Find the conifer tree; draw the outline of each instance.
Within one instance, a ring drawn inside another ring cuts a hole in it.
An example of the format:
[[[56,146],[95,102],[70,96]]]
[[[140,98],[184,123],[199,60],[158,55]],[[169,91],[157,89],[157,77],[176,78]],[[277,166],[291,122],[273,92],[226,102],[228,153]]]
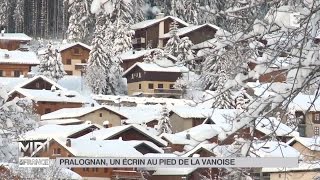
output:
[[[194,55],[194,51],[191,48],[193,45],[192,41],[188,38],[190,37],[183,37],[180,42],[179,45],[178,49],[178,54],[177,61],[179,64],[186,65],[190,70],[195,69]]]
[[[161,113],[161,116],[158,122],[158,130],[159,134],[166,133],[170,133],[171,135],[172,131],[172,127],[169,116],[169,111],[166,105],[163,105]]]
[[[224,86],[227,80],[227,76],[226,72],[222,71],[221,70],[218,80],[218,86],[216,91],[215,92],[215,96],[214,101],[212,106],[213,108],[224,109],[234,109],[233,101],[232,97],[232,93],[230,89],[227,89],[225,90]]]
[[[170,54],[176,57],[177,57],[179,51],[180,37],[177,35],[178,25],[176,21],[173,21],[170,26],[170,38],[167,43],[164,49],[165,53]]]

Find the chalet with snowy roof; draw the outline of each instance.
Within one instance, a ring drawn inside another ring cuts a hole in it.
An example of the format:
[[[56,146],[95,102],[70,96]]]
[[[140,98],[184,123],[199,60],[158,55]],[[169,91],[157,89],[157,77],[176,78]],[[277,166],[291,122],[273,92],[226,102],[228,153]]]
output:
[[[80,42],[76,42],[76,43],[67,44],[63,44],[59,49],[64,67],[65,72],[69,75],[81,76],[84,72],[84,69],[87,64],[89,56],[90,50],[91,52],[91,47],[85,44]]]
[[[40,64],[40,62],[38,58],[34,52],[28,51],[23,51],[15,50],[11,51],[5,50],[0,50],[0,77],[14,77],[27,76],[28,72],[32,71],[31,70],[31,67],[36,66]]]
[[[122,61],[121,66],[123,69],[125,71],[135,64],[135,63],[139,62],[143,62],[144,61],[144,57],[150,54],[152,55],[155,49],[149,49],[145,50],[138,50],[140,51],[132,50],[128,51],[120,55],[119,57]],[[176,61],[176,57],[175,57],[171,55],[166,55],[165,59],[166,58],[171,61],[174,62]]]
[[[213,111],[213,109],[211,108],[205,108],[189,106],[175,106],[171,108],[170,116],[169,116],[172,126],[173,131],[176,132],[180,132],[196,126],[202,124],[206,118],[208,118]]]
[[[63,87],[52,80],[42,75],[38,75],[28,79],[24,79],[24,81],[20,83],[19,83],[14,87],[17,88],[32,89],[36,90],[40,90],[44,89],[46,90],[50,90],[53,88],[56,90],[62,90],[66,89],[64,88]]]
[[[95,130],[100,129],[103,127],[96,124],[86,123],[82,123],[84,124],[74,125],[44,125],[37,128],[33,130],[31,130],[27,132],[20,137],[19,141],[26,145],[30,142],[40,142],[44,143],[45,142],[49,139],[58,137],[59,138],[77,138],[87,134]],[[31,155],[32,152],[29,152],[30,148],[29,146],[24,152],[21,152],[25,155]],[[39,148],[37,147],[32,147],[35,148]]]
[[[121,113],[115,110],[110,109],[107,106],[93,105],[92,106],[76,108],[64,108],[41,116],[41,121],[45,121],[49,122],[51,120],[58,121],[59,119],[62,123],[64,120],[77,119],[83,122],[87,121],[91,121],[93,123],[102,125],[108,127],[118,126],[122,124],[122,121],[127,119],[128,118]]]
[[[6,49],[10,51],[22,49],[20,50],[24,50],[27,43],[28,44],[32,39],[32,38],[23,33],[7,33],[1,32],[0,37],[0,49]]]
[[[22,98],[25,97],[32,100],[37,114],[41,115],[49,113],[60,109],[67,108],[76,108],[81,107],[89,102],[88,100],[77,92],[76,91],[60,90],[53,89],[49,90],[41,89],[43,90],[35,89],[16,88],[10,92],[9,95],[10,99],[14,99],[16,97]]]
[[[145,127],[138,125],[122,125],[124,126],[119,126],[108,128],[104,128],[93,132],[87,135],[81,137],[81,139],[86,139],[95,138],[98,140],[112,140],[121,138],[123,141],[138,140],[145,141],[149,141],[153,143],[159,147],[165,147],[167,144],[167,142],[160,138],[156,135],[154,134]]]
[[[164,17],[162,13],[161,13],[157,15],[156,19],[146,20],[135,24],[131,26],[131,29],[135,31],[135,33],[133,39],[133,45],[134,49],[147,49],[147,47],[153,48],[162,47],[163,47],[162,41],[160,41],[160,37],[169,32],[170,26],[170,24],[174,21],[176,21],[178,25],[178,28],[180,28],[188,26],[188,24],[182,20],[178,18],[172,16],[168,16]]]
[[[137,150],[136,150],[133,145],[124,141],[120,140],[109,140],[107,141],[91,139],[82,139],[60,138],[53,138],[48,141],[49,145],[49,149],[39,148],[34,154],[34,156],[39,157],[49,157],[50,159],[54,159],[57,157],[98,157],[102,158],[111,157],[140,157],[144,155]],[[75,172],[81,176],[85,179],[112,179],[116,177],[122,179],[141,179],[141,172],[136,172],[134,168],[103,168],[89,167],[87,168],[71,168],[71,170]]]
[[[123,77],[127,79],[128,95],[139,95],[151,97],[163,97],[180,98],[183,92],[179,89],[175,89],[174,86],[175,81],[181,76],[183,72],[187,72],[186,68],[175,66],[168,66],[164,65],[164,66],[153,63],[142,63],[138,62],[126,71],[124,72]]]
[[[191,40],[193,44],[198,44],[211,39],[218,36],[222,36],[223,37],[232,35],[230,33],[224,30],[219,27],[212,24],[204,24],[202,25],[191,25],[186,27],[180,28],[177,30],[177,34],[180,38],[187,37]],[[171,36],[170,32],[169,32],[160,36],[160,41],[163,41],[159,44],[163,44],[165,46],[167,42],[170,38]]]
[[[307,95],[299,93],[289,104],[288,110],[293,109],[295,112],[295,117],[299,120],[298,129],[300,136],[304,137],[308,137],[319,136],[320,134],[320,98],[314,95]]]

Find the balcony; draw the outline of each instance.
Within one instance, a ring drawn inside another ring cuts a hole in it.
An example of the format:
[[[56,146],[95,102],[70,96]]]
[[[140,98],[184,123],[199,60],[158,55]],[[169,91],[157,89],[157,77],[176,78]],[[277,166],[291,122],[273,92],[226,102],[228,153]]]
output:
[[[177,98],[182,96],[182,90],[178,89],[165,89],[157,88],[155,89],[154,90],[154,95],[157,97],[170,97],[172,96]]]
[[[144,44],[145,42],[145,38],[141,37],[142,38],[136,38],[132,39],[132,44]]]
[[[75,70],[84,70],[86,68],[87,64],[85,63],[78,63],[76,64],[75,65]]]

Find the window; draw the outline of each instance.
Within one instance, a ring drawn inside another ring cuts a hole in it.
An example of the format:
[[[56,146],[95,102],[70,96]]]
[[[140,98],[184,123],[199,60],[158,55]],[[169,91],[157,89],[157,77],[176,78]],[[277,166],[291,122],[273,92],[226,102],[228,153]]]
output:
[[[3,70],[0,70],[0,77],[3,77]]]
[[[100,112],[99,117],[102,117],[102,113],[101,114]]]
[[[37,87],[35,88],[40,88],[40,83],[38,81],[35,86]]]
[[[79,55],[80,53],[80,49],[78,48],[74,48],[74,54]]]
[[[162,89],[163,88],[163,84],[158,84],[158,88]]]
[[[86,63],[86,61],[87,60],[83,59],[82,58],[81,63]]]
[[[142,88],[140,83],[139,85],[139,89],[141,89]]]
[[[315,120],[315,122],[319,122],[320,120],[320,114],[315,114],[314,122]]]
[[[21,73],[22,75],[21,71],[15,70],[14,73],[14,77],[20,77]]]
[[[154,88],[152,83],[149,83],[148,86],[149,89],[153,89]]]
[[[61,153],[61,149],[59,148],[55,149],[57,148],[53,149],[53,154],[56,155],[60,155]]]
[[[319,135],[319,127],[314,127],[314,135]]]
[[[174,84],[170,84],[170,89],[174,89]]]
[[[50,108],[46,108],[45,110],[45,114],[47,114],[51,112],[51,109]]]
[[[66,75],[73,75],[73,72],[71,71],[64,71],[68,74]]]
[[[67,65],[71,65],[71,59],[67,59],[66,62]]]

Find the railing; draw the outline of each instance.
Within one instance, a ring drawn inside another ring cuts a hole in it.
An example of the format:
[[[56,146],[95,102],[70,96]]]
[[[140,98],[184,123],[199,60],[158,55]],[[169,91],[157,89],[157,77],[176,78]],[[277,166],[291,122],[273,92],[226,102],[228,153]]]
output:
[[[145,38],[141,37],[142,38],[136,38],[132,39],[132,44],[140,44],[145,43]]]
[[[154,88],[154,93],[157,94],[176,94],[181,95],[182,94],[182,90],[178,89],[166,89],[156,88],[155,90]]]

